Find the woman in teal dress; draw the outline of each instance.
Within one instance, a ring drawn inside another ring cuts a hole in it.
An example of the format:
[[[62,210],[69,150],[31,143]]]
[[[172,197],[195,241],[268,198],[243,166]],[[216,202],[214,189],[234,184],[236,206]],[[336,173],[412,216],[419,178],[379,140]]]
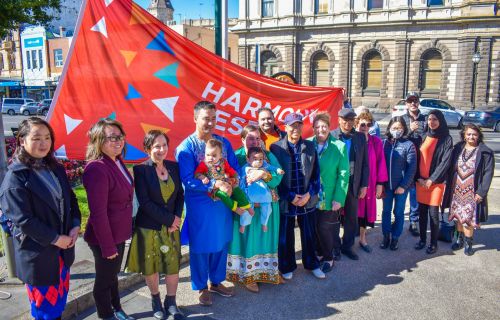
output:
[[[268,173],[265,171],[258,171],[253,175],[247,177],[253,181],[264,179],[273,193],[272,213],[269,219],[267,232],[263,232],[260,223],[260,208],[256,207],[254,216],[251,223],[243,234],[239,232],[240,222],[239,216],[233,215],[233,241],[230,243],[227,264],[227,280],[235,283],[239,283],[243,285],[252,292],[257,293],[259,292],[258,282],[264,283],[279,284],[281,280],[278,268],[279,209],[277,194],[274,189],[278,186],[281,181],[282,176],[275,173]],[[243,146],[235,152],[240,168],[247,162],[246,155],[248,148],[253,147],[263,147],[258,127],[251,125],[247,125],[243,130],[241,134],[242,142]],[[270,152],[265,152],[268,162],[275,167],[280,167],[276,158]]]

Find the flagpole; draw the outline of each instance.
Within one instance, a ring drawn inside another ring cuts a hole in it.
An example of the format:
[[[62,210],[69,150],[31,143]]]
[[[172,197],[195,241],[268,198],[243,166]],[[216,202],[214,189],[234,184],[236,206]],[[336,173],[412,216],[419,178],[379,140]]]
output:
[[[227,4],[227,0],[215,0],[215,50],[216,54],[220,56],[225,59],[227,59],[228,43],[228,23]]]

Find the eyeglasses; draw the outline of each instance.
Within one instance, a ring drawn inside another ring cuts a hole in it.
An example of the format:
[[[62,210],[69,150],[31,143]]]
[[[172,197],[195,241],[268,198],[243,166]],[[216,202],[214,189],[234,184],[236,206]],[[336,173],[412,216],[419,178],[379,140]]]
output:
[[[123,141],[125,137],[124,135],[117,135],[119,136],[112,135],[114,136],[110,136],[106,137],[107,140],[111,142],[116,142]]]
[[[419,100],[415,99],[410,99],[406,101],[406,103],[413,104],[413,103],[418,104],[419,102]]]
[[[365,127],[371,128],[373,125],[373,123],[369,122],[371,123],[360,123],[360,127],[364,128]]]

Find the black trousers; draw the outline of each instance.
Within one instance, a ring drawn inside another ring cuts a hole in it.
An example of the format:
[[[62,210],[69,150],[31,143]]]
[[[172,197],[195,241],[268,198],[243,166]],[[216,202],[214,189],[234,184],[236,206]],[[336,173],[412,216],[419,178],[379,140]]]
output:
[[[359,229],[358,224],[358,198],[354,194],[350,185],[347,194],[344,209],[343,223],[344,231],[342,242],[341,245],[339,234],[339,229],[335,234],[334,245],[334,249],[351,250],[354,243],[355,238]]]
[[[430,215],[430,225],[431,237],[430,244],[437,246],[437,241],[439,230],[439,206],[430,206],[425,204],[419,203],[419,217],[420,237],[421,241],[426,242],[428,218]]]
[[[340,228],[339,211],[330,211],[318,210],[316,216],[316,229],[318,242],[317,249],[319,255],[323,257],[323,261],[329,261],[333,260],[333,251],[336,239],[338,239],[339,235]],[[340,241],[339,246],[340,248]]]
[[[300,231],[302,250],[302,260],[304,268],[308,270],[313,270],[319,267],[319,262],[315,254],[315,244],[316,240],[315,225],[316,210],[305,215],[291,216],[280,215],[279,243],[278,244],[278,255],[279,269],[282,274],[292,272],[297,268],[295,256],[295,239],[294,235],[295,219],[297,219]]]
[[[118,256],[113,259],[107,259],[102,257],[101,251],[99,246],[90,246],[91,251],[92,250],[95,262],[95,267],[96,275],[93,290],[93,294],[96,306],[97,312],[99,318],[105,318],[112,317],[115,311],[121,310],[120,300],[118,286],[118,273],[120,272],[124,251],[125,243],[117,244]]]

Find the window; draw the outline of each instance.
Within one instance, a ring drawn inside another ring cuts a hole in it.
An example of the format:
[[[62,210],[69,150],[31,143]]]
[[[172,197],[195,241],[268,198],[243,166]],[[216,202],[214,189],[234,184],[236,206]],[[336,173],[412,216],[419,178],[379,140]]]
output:
[[[32,69],[37,69],[37,60],[36,56],[37,52],[36,50],[32,50],[31,52],[32,64]]]
[[[427,6],[443,6],[444,4],[444,0],[427,0]]]
[[[27,69],[31,69],[31,64],[30,51],[26,51],[26,55],[27,59],[26,57],[27,65]]]
[[[16,55],[15,53],[11,53],[9,59],[10,66],[10,70],[15,70],[16,68]]]
[[[383,7],[383,0],[368,0],[368,10],[377,9],[382,9]]]
[[[42,51],[40,48],[38,51],[39,65],[40,70],[42,67],[43,69],[43,60]]]
[[[62,49],[55,49],[54,52],[54,58],[55,66],[58,67],[62,67],[63,65],[63,56]]]
[[[4,68],[4,60],[3,55],[0,51],[0,70],[3,70]]]
[[[328,4],[329,0],[315,0],[315,14],[324,14],[328,13]]]
[[[364,94],[377,96],[380,94],[380,90],[382,82],[382,57],[378,51],[370,51],[365,57],[364,61],[363,92]]]
[[[311,77],[310,84],[313,86],[330,86],[329,75],[329,63],[327,55],[323,52],[317,52],[313,57],[311,63]]]
[[[442,57],[440,53],[436,50],[430,50],[425,53],[422,57],[421,64],[421,82],[420,89],[423,91],[439,91],[441,83],[442,63]]]
[[[267,50],[261,53],[261,74],[262,74],[269,77],[273,75],[278,72],[278,64],[276,56],[272,51]]]
[[[272,17],[274,14],[274,0],[262,0],[262,17]]]

